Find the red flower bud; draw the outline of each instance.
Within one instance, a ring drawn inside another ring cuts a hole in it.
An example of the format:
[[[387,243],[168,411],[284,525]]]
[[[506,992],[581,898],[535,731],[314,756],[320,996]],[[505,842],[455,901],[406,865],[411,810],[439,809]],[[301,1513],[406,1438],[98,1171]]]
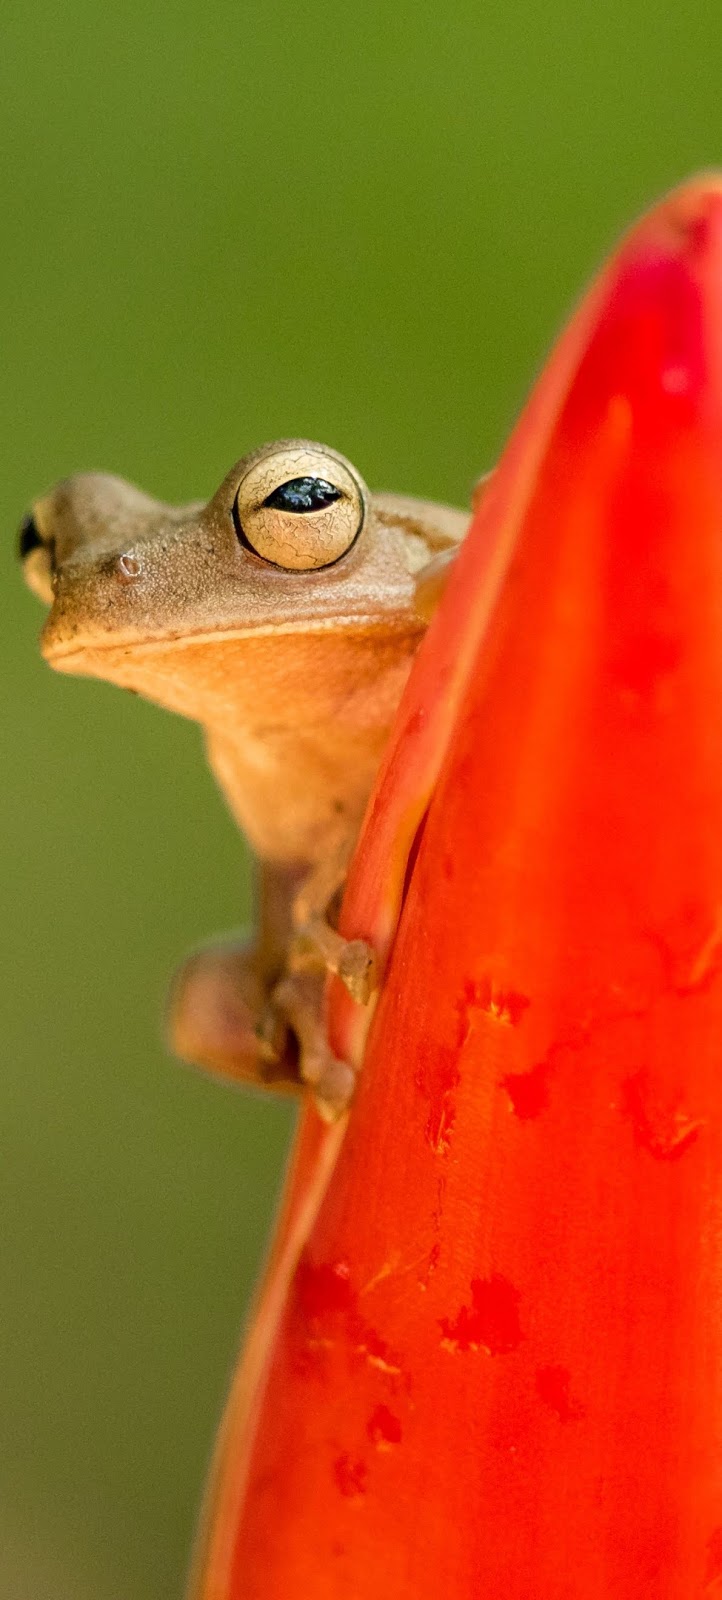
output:
[[[307,1111],[297,1177],[251,1361],[229,1411],[211,1524],[196,1590],[202,1600],[586,1600],[687,1600],[722,1590],[722,179],[694,180],[655,209],[622,242],[553,352],[478,511],[444,602],[419,656],[359,848],[343,911],[344,932],[373,938],[389,963],[347,1132],[325,1131]],[[336,1049],[359,1055],[362,1031],[350,1002],[334,987],[330,1019]],[[311,1220],[338,1143],[341,1149],[315,1221]]]

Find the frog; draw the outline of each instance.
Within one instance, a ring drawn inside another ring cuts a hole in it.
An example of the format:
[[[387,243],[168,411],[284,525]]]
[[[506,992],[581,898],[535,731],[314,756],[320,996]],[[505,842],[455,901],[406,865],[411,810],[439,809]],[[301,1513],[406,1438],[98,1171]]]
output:
[[[176,1056],[232,1081],[283,1094],[310,1092],[327,1122],[343,1116],[352,1101],[357,1073],[330,1050],[325,1019],[326,976],[335,972],[359,1006],[373,1006],[379,978],[374,950],[361,939],[343,940],[335,926],[346,873],[403,688],[468,526],[469,512],[396,493],[372,493],[347,457],[313,440],[287,439],[263,445],[235,463],[211,498],[171,507],[119,477],[99,472],[75,473],[35,500],[20,526],[19,551],[27,583],[48,609],[40,641],[43,658],[57,671],[106,679],[201,724],[210,768],[257,861],[255,931],[212,941],[187,956],[171,984],[166,1033]]]

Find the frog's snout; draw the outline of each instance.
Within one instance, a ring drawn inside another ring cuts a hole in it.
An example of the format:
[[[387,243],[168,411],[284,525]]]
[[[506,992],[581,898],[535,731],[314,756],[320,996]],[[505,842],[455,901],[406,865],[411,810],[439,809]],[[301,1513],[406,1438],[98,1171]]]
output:
[[[81,625],[111,610],[119,587],[126,592],[141,574],[141,561],[135,549],[138,537],[165,508],[123,480],[107,474],[80,473],[61,481],[33,502],[19,529],[18,545],[26,583],[52,612],[43,634],[43,652],[78,634]]]

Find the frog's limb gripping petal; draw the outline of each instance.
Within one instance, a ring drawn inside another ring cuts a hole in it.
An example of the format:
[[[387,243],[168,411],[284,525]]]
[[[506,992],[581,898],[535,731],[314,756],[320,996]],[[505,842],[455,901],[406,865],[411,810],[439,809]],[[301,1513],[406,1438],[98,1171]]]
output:
[[[344,940],[323,916],[310,918],[295,935],[291,964],[302,963],[306,952],[310,965],[317,966],[321,962],[325,971],[338,975],[356,1004],[363,1006],[367,1004],[378,985],[377,961],[372,947],[363,940]]]
[[[373,949],[366,941],[359,939],[347,940],[337,932],[330,919],[334,902],[345,880],[350,846],[345,836],[325,859],[316,866],[303,881],[294,897],[292,915],[295,932],[290,948],[289,965],[292,970],[316,970],[320,963],[324,971],[338,975],[356,1004],[366,1006],[378,984],[377,962]]]
[[[334,1121],[348,1109],[355,1087],[356,1075],[348,1064],[334,1056],[328,1044],[323,1004],[324,973],[296,971],[282,978],[273,991],[272,1006],[274,1012],[288,1022],[298,1043],[300,1078],[313,1092],[319,1114],[328,1122]]]
[[[167,1033],[172,1050],[183,1060],[239,1083],[284,1093],[299,1091],[298,1052],[286,1021],[276,1012],[272,1029],[260,1025],[268,1018],[268,998],[254,944],[229,940],[202,948],[190,956],[174,977],[168,1004]]]
[[[312,1090],[320,1115],[327,1121],[335,1121],[348,1107],[356,1082],[354,1071],[329,1050],[322,1010],[324,971],[315,954],[312,970],[291,972],[279,980],[270,993],[260,973],[257,949],[253,944],[227,941],[198,950],[186,960],[174,979],[169,1003],[168,1030],[171,1047],[183,1060],[243,1085],[283,1093],[298,1093],[304,1084]]]
[[[366,1006],[374,995],[378,986],[378,964],[374,950],[366,941],[359,939],[349,941],[340,940],[341,948],[339,952],[337,965],[329,967],[342,981],[352,998],[359,1005]]]

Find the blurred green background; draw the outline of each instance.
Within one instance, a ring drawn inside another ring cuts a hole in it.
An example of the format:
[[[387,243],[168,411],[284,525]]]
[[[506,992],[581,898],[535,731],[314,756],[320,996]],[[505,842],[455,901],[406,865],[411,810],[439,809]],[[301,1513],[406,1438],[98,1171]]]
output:
[[[296,433],[320,438],[348,453],[371,484],[464,502],[475,476],[491,462],[568,303],[623,224],[676,178],[722,158],[721,23],[708,5],[662,10],[639,1],[532,0],[516,7],[371,0],[354,7],[177,0],[109,7],[85,0],[4,0],[0,25],[0,264],[2,611],[0,847],[2,1059],[0,1079],[0,1595],[3,1600],[164,1600],[179,1597],[203,1473],[273,1208],[292,1120],[285,1107],[237,1095],[169,1061],[158,1022],[167,976],[186,947],[248,914],[247,858],[203,765],[197,730],[109,687],[53,677],[36,654],[40,607],[24,592],[13,558],[13,531],[30,497],[70,470],[114,469],[166,499],[209,494],[236,457],[266,439]]]

